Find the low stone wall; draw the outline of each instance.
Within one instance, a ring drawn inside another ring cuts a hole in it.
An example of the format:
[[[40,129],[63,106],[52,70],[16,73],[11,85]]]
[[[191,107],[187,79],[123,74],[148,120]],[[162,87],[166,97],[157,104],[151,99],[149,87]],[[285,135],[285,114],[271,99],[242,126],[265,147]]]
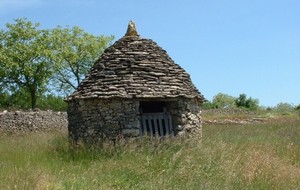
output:
[[[202,114],[222,114],[226,115],[243,114],[252,115],[256,115],[256,112],[251,111],[247,110],[240,109],[236,108],[237,109],[205,109],[207,110],[203,109],[202,110]]]
[[[33,111],[25,112],[21,111],[9,112],[5,111],[0,113],[0,132],[5,133],[23,133],[40,131],[59,130],[63,130],[67,131],[68,122],[67,119],[67,113],[65,112],[42,111]]]
[[[209,124],[227,124],[231,125],[232,124],[236,124],[240,125],[249,124],[262,123],[268,121],[268,119],[267,118],[257,117],[256,118],[240,119],[239,118],[233,119],[219,119],[207,120],[203,120],[202,122],[204,125]]]
[[[246,124],[250,124],[261,123],[266,121],[266,118],[262,117],[260,117],[258,113],[253,111],[240,109],[236,108],[237,109],[214,109],[202,110],[202,122],[204,125],[209,124],[237,124],[241,125]],[[218,116],[213,118],[211,117],[215,115],[217,115]]]

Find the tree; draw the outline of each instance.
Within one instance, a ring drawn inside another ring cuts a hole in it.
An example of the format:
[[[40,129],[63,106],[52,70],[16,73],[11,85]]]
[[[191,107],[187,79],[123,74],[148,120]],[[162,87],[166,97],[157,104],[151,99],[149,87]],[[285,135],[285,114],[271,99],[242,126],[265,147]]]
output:
[[[50,49],[49,31],[38,29],[40,23],[32,23],[25,18],[23,19],[16,19],[14,24],[6,24],[6,30],[1,30],[0,33],[0,84],[5,86],[6,90],[10,92],[26,91],[30,94],[31,104],[31,108],[35,108],[38,94],[45,91],[47,83],[53,72],[53,68],[50,59],[52,51]]]
[[[254,110],[258,109],[259,105],[259,101],[256,99],[250,98],[252,97],[248,98],[247,99],[247,95],[245,94],[240,94],[238,98],[235,99],[235,103],[237,107],[251,109],[249,110]]]
[[[4,109],[27,109],[31,108],[31,99],[30,94],[25,90],[27,89],[20,89],[20,90],[12,92],[5,92],[0,95],[0,107]]]
[[[63,97],[57,96],[52,94],[49,94],[41,96],[37,102],[38,109],[39,108],[43,110],[63,111],[66,111],[67,109],[67,104],[68,103],[64,102]]]
[[[238,98],[235,99],[236,106],[239,107],[246,107],[247,102],[247,98],[246,94],[240,94]]]
[[[279,102],[275,108],[275,110],[282,113],[291,112],[295,110],[293,105],[288,103],[285,103],[281,102],[280,104]]]
[[[52,79],[52,81],[56,89],[64,92],[64,95],[68,95],[77,87],[89,70],[93,64],[100,56],[103,52],[106,47],[112,42],[113,38],[112,36],[107,37],[101,36],[95,36],[83,31],[80,27],[66,28],[57,27],[51,31],[51,34],[53,43],[54,53],[55,55],[53,61],[56,65],[55,69],[55,73]]]
[[[215,107],[215,106],[211,101],[205,100],[203,104],[202,102],[201,108],[205,110],[208,109],[214,109]]]
[[[235,104],[235,98],[229,95],[223,93],[219,93],[213,97],[212,103],[215,107],[216,108],[232,108],[236,107]]]
[[[6,24],[6,30],[0,30],[0,95],[4,97],[10,96],[15,97],[22,95],[30,98],[31,108],[35,108],[38,97],[44,94],[53,84],[56,90],[60,90],[64,91],[64,95],[66,95],[76,88],[97,58],[102,54],[104,50],[113,40],[112,36],[107,37],[101,36],[94,36],[85,32],[78,27],[68,28],[64,29],[60,27],[50,30],[43,30],[39,29],[40,24],[31,22],[25,19],[16,19],[14,24]],[[26,107],[24,104],[22,107]]]

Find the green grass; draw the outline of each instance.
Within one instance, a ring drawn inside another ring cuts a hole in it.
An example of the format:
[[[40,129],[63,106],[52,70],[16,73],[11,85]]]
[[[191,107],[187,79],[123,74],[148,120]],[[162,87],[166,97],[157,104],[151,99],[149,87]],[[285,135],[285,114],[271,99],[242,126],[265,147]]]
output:
[[[195,138],[185,139],[166,139],[160,142],[147,139],[137,142],[120,142],[115,145],[105,144],[101,149],[93,147],[87,148],[82,147],[75,149],[69,146],[66,133],[51,132],[45,133],[33,133],[25,135],[0,135],[0,189],[140,189],[300,189],[300,120],[286,121],[282,120],[266,124],[244,125],[203,125],[203,137],[201,141]]]

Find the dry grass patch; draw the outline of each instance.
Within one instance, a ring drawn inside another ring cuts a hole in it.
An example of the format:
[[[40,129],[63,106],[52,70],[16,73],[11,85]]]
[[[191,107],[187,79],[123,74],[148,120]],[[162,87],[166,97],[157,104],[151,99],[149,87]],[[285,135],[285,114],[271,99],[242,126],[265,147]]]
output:
[[[284,160],[278,156],[274,150],[270,149],[267,150],[265,149],[254,147],[250,147],[248,151],[244,154],[245,162],[242,171],[243,171],[243,175],[247,182],[250,183],[257,178],[260,177],[270,180],[274,183],[287,181],[294,182],[300,181],[300,167],[297,165],[293,165],[289,160]]]

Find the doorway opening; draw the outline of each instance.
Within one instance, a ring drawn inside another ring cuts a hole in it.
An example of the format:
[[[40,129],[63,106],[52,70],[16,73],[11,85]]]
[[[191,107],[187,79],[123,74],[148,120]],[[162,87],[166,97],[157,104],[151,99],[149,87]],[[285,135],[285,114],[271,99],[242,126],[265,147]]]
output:
[[[141,101],[140,104],[141,123],[140,130],[140,135],[142,136],[146,135],[153,136],[160,136],[174,135],[174,132],[172,122],[172,115],[168,112],[167,107],[167,102],[163,101]]]

